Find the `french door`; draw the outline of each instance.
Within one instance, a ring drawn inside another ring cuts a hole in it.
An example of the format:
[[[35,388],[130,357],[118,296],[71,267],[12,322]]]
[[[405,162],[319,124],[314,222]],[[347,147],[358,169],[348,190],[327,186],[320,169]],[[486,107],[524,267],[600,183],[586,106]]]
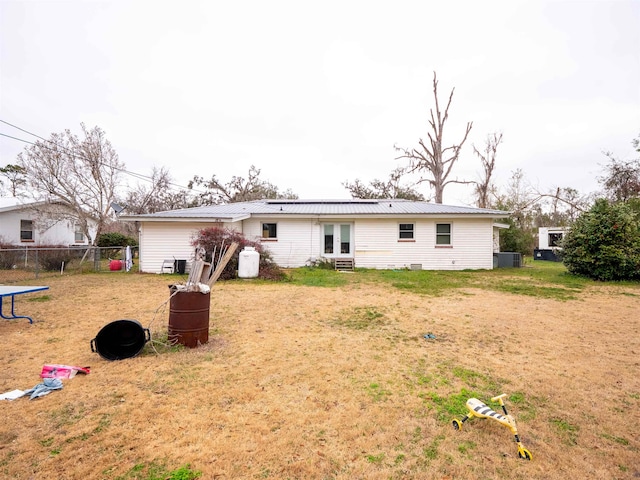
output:
[[[352,224],[348,223],[324,223],[322,226],[322,250],[323,256],[331,258],[345,256],[343,257],[353,256],[353,231]]]

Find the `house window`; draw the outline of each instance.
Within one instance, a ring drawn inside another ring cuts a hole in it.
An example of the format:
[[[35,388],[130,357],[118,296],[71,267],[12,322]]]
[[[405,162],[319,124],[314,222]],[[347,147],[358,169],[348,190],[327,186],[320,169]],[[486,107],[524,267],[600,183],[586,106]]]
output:
[[[75,237],[74,239],[75,243],[85,243],[85,237],[79,224],[75,224]]]
[[[413,240],[414,238],[414,224],[410,223],[406,224],[401,223],[400,225],[399,223],[399,239],[402,240]]]
[[[21,241],[34,241],[33,230],[33,220],[20,220],[20,237]]]
[[[549,247],[560,247],[561,245],[563,234],[561,233],[549,233],[548,238],[548,243]]]
[[[436,224],[436,245],[451,245],[451,224]]]
[[[275,223],[263,223],[262,226],[262,238],[265,239],[277,239],[277,224]]]

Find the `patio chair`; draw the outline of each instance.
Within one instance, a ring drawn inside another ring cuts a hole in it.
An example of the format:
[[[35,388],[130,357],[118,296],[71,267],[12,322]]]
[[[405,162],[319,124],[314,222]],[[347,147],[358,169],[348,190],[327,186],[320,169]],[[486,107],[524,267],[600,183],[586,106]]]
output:
[[[166,273],[170,273],[171,274],[175,273],[175,263],[174,259],[164,259],[161,268],[161,272],[162,274]]]

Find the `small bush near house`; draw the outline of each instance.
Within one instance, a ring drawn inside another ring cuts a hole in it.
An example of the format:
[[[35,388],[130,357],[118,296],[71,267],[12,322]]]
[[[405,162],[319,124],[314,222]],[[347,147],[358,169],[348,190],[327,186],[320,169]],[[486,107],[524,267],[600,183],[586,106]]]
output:
[[[6,270],[11,269],[15,266],[24,263],[24,250],[16,250],[16,246],[8,244],[0,243],[0,270]]]
[[[74,258],[74,254],[65,246],[39,246],[37,260],[41,269],[47,271],[56,271],[61,269],[63,262],[67,263]]]
[[[249,240],[240,233],[227,228],[215,227],[200,230],[192,242],[193,247],[202,248],[206,251],[206,261],[212,261],[212,254],[216,253],[213,263],[215,264],[223,248],[227,248],[234,242],[238,243],[238,248],[220,276],[220,279],[231,279],[236,278],[236,273],[238,269],[239,257],[240,252],[246,247],[253,247],[260,254],[258,278],[268,280],[284,280],[286,276],[282,270],[273,260],[269,251],[265,249],[261,243]]]
[[[98,247],[107,248],[101,252],[102,258],[118,259],[122,259],[121,256],[122,252],[121,247],[129,246],[134,247],[138,245],[138,243],[136,239],[117,232],[111,232],[99,235],[96,242]],[[115,247],[112,249],[108,247]]]
[[[138,244],[137,240],[133,237],[129,237],[120,233],[114,232],[109,233],[104,233],[100,235],[97,240],[97,246],[102,247],[116,247],[137,246]]]

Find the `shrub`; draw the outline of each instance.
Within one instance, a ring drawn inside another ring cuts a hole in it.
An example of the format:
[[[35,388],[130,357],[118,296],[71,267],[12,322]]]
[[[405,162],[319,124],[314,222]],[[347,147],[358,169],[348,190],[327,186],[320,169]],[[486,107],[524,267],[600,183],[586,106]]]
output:
[[[590,210],[579,217],[563,240],[563,261],[569,272],[602,281],[621,280],[640,280],[640,209],[635,201],[612,203],[604,199],[598,199]]]
[[[216,227],[201,229],[192,242],[192,245],[197,248],[203,248],[206,253],[206,260],[215,264],[219,258],[223,248],[227,248],[234,242],[238,243],[238,248],[220,276],[220,279],[232,279],[236,277],[239,261],[239,254],[246,246],[253,247],[260,254],[258,278],[270,280],[283,280],[286,276],[284,273],[273,260],[269,251],[259,242],[249,240],[240,233],[228,228]],[[212,255],[216,258],[212,260]]]
[[[530,229],[520,227],[513,219],[509,218],[504,221],[511,226],[506,229],[501,230],[499,235],[500,247],[500,252],[516,252],[520,253],[524,256],[532,256],[535,243],[534,236]]]
[[[24,263],[24,249],[20,249],[13,245],[0,243],[0,270],[11,269],[15,266],[19,266]]]
[[[49,271],[56,271],[61,269],[63,262],[68,263],[72,258],[72,256],[68,249],[52,250],[45,250],[39,251],[38,261],[42,270]]]
[[[102,247],[115,247],[138,246],[138,243],[136,239],[117,232],[112,232],[110,233],[104,233],[99,235],[96,242],[97,246]]]

